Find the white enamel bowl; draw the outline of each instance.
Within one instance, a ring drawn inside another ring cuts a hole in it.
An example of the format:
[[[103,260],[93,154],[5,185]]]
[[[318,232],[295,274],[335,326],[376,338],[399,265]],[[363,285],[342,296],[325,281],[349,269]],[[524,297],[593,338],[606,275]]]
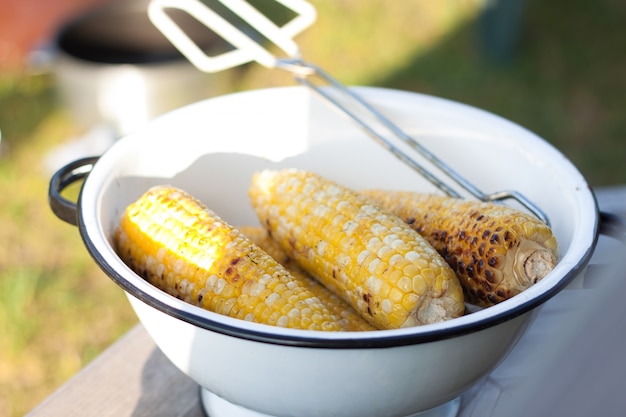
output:
[[[75,210],[80,233],[91,255],[104,271],[125,290],[139,318],[164,354],[203,388],[203,403],[213,416],[219,414],[217,403],[234,404],[240,415],[313,416],[407,416],[448,403],[497,366],[518,340],[531,318],[533,309],[553,296],[579,273],[591,256],[597,239],[598,213],[595,199],[583,177],[563,155],[532,133],[508,121],[472,107],[424,95],[377,88],[356,88],[358,93],[485,192],[518,190],[547,212],[560,244],[560,260],[554,271],[529,290],[501,304],[447,322],[406,329],[357,333],[330,333],[285,329],[245,322],[215,314],[187,304],[160,291],[137,276],[118,257],[112,247],[112,233],[124,207],[154,184],[169,183],[191,192],[235,226],[258,223],[246,197],[251,172],[267,166],[291,166],[310,169],[353,188],[380,187],[433,191],[432,187],[366,136],[355,125],[333,112],[301,86],[254,91],[215,98],[175,110],[116,143],[91,166],[72,170],[88,174]]]

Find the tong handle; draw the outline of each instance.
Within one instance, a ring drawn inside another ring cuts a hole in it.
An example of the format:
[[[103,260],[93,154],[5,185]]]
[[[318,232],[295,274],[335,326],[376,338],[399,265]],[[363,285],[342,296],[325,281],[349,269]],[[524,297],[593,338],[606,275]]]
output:
[[[148,15],[151,21],[188,60],[201,71],[213,73],[253,61],[270,68],[276,67],[277,58],[259,43],[233,24],[198,0],[151,0],[148,9]],[[226,6],[266,38],[276,45],[291,58],[300,56],[298,46],[291,38],[311,25],[316,20],[316,9],[305,0],[275,0],[298,15],[282,27],[278,26],[244,0],[219,0]],[[209,56],[197,46],[189,36],[166,14],[166,9],[177,9],[185,12],[196,19],[232,45],[234,49],[216,56]]]
[[[359,109],[366,117],[375,121],[395,137],[418,153],[455,183],[479,200],[490,201],[515,200],[546,224],[550,224],[547,215],[531,201],[516,191],[503,191],[490,194],[485,194],[425,148],[365,101],[319,68],[301,60],[298,47],[291,37],[313,23],[316,16],[315,8],[304,0],[275,0],[299,15],[283,26],[279,27],[244,0],[218,0],[262,35],[281,49],[289,58],[277,58],[258,42],[198,0],[152,0],[148,10],[149,17],[155,26],[199,69],[206,72],[215,72],[248,62],[255,61],[269,68],[278,68],[290,72],[298,82],[310,88],[341,112],[359,125],[379,143],[399,159],[416,171],[445,193],[454,197],[460,197],[459,193],[438,178],[422,165],[395,146],[386,136],[352,109]],[[166,7],[184,11],[202,23],[230,43],[235,49],[215,57],[208,56],[184,33],[165,12]],[[324,82],[350,101],[348,106],[344,105],[326,89],[321,88],[310,79],[316,77]]]

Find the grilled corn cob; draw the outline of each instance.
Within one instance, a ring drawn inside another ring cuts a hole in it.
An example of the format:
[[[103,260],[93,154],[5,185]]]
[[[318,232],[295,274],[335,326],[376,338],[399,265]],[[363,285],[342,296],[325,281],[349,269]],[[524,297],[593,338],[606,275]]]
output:
[[[337,331],[342,329],[340,325],[320,300],[290,275],[285,268],[199,202],[184,192],[172,187],[159,186],[151,189],[127,208],[116,231],[114,239],[118,254],[134,271],[159,288],[187,302],[230,317],[284,327],[318,330]]]
[[[454,273],[441,257],[430,245],[399,218],[373,205],[368,198],[310,172],[286,169],[277,171],[267,170],[254,174],[249,193],[252,203],[263,225],[286,252],[326,287],[344,299],[375,327],[382,329],[396,328],[436,322],[463,315],[464,309],[462,289]]]
[[[501,204],[480,202],[420,193],[396,191],[368,190],[362,192],[403,219],[428,240],[454,269],[464,288],[467,301],[480,306],[489,306],[514,296],[543,278],[556,265],[558,253],[557,240],[548,226],[534,217]]]
[[[329,310],[336,318],[344,331],[364,331],[377,329],[372,326],[351,307],[339,297],[324,287],[312,277],[284,251],[282,249],[275,240],[271,238],[267,230],[261,227],[255,227],[247,226],[238,229],[255,244],[271,256],[288,270],[293,276],[297,280],[322,301]]]

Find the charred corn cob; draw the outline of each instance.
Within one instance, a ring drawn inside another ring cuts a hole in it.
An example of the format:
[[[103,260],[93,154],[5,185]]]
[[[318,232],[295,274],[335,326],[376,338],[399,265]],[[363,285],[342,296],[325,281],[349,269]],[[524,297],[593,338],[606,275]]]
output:
[[[428,240],[454,269],[464,288],[467,301],[480,306],[489,306],[514,296],[540,280],[552,270],[557,262],[558,251],[557,240],[548,226],[534,217],[501,204],[480,202],[412,192],[372,190],[362,192],[403,219]]]
[[[319,299],[290,275],[285,268],[206,207],[183,191],[171,187],[159,186],[151,189],[126,209],[114,237],[116,248],[120,256],[134,271],[159,288],[187,302],[230,317],[284,327],[333,331],[341,330],[341,326]]]
[[[322,301],[332,314],[334,315],[344,331],[357,331],[376,330],[350,306],[338,296],[327,289],[313,278],[282,249],[275,240],[271,238],[267,230],[261,227],[242,227],[238,229],[254,243],[271,256],[288,270],[294,277],[297,280]]]
[[[397,328],[441,321],[462,315],[464,308],[462,289],[454,273],[441,257],[430,245],[399,218],[373,205],[366,197],[310,172],[286,169],[277,171],[269,170],[254,174],[249,193],[252,203],[263,225],[284,250],[327,288],[339,295],[375,327],[382,329]]]

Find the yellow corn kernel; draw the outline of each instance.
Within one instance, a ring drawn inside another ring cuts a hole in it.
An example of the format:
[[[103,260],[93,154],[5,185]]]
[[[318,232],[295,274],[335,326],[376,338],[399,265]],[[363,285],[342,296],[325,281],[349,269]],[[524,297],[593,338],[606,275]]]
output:
[[[489,306],[514,296],[540,280],[552,270],[557,263],[558,251],[557,241],[550,228],[537,218],[501,204],[465,200],[429,194],[401,191],[367,190],[361,192],[386,209],[392,211],[428,240],[452,267],[463,285],[467,302],[482,306]]]
[[[327,288],[339,295],[373,325],[381,329],[396,328],[436,322],[459,316],[464,312],[463,291],[454,273],[437,252],[420,236],[399,218],[372,204],[366,197],[310,172],[286,169],[263,171],[254,175],[249,192],[252,203],[262,224],[286,252]],[[422,294],[415,293],[413,282],[416,278],[424,281],[426,289]],[[422,277],[422,259],[432,272]],[[388,266],[378,275],[376,265],[384,261]],[[434,291],[436,279],[441,279],[445,288]],[[409,286],[399,285],[403,277],[408,277]],[[401,298],[393,289],[404,293]]]
[[[285,268],[201,203],[182,191],[172,187],[160,186],[151,189],[136,201],[128,206],[115,233],[114,239],[117,253],[134,271],[159,288],[187,302],[230,317],[262,323],[293,328],[340,331],[341,327],[319,299],[290,275]],[[317,318],[314,323],[310,319],[314,314]],[[290,304],[286,314],[284,307]]]
[[[255,244],[270,255],[287,269],[291,275],[323,302],[335,319],[341,326],[343,331],[358,331],[375,330],[376,328],[371,325],[364,319],[351,307],[339,297],[335,294],[327,289],[313,278],[292,259],[287,254],[269,234],[266,229],[259,227],[246,226],[238,229]]]

